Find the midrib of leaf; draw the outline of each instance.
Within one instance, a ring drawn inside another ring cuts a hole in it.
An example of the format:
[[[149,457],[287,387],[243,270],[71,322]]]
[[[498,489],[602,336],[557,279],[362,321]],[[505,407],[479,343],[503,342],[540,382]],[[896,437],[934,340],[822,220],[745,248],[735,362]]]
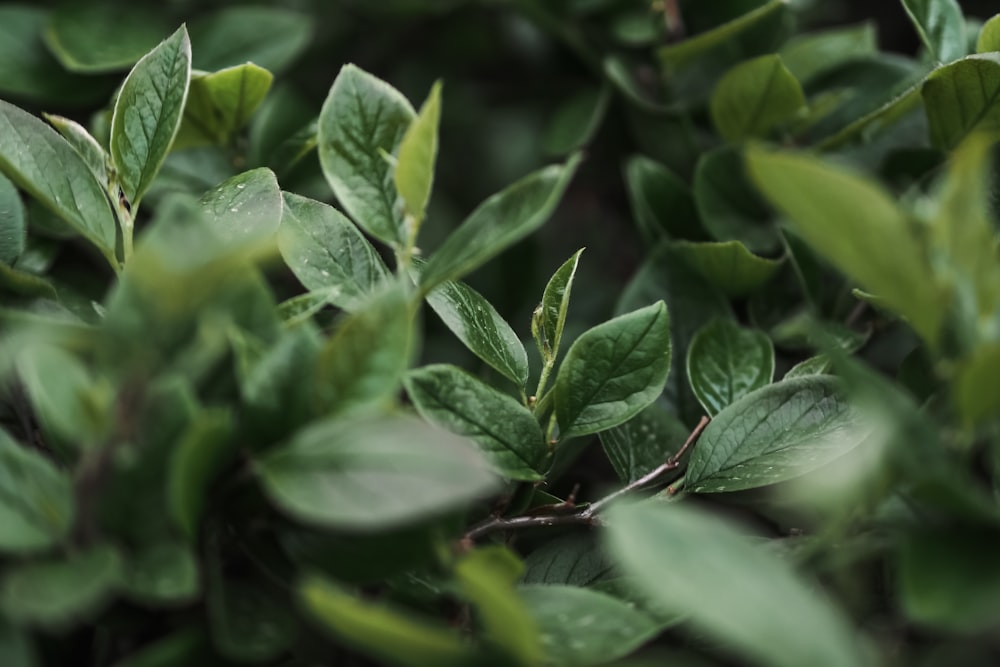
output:
[[[374,143],[382,113],[383,107],[380,102],[376,107],[370,123],[361,104],[361,98],[356,83],[351,81],[353,88],[352,97],[357,108],[357,115],[359,119],[363,135],[361,140],[351,136],[360,146],[362,154],[369,154],[369,148],[361,141],[367,136],[370,140],[367,145],[369,146]],[[373,159],[378,156],[371,156],[364,169],[368,174],[371,182],[381,184],[378,188],[379,194],[386,211],[389,215],[390,231],[394,237],[397,232],[393,206],[394,202],[389,200],[389,195],[385,186],[385,172],[381,176],[375,171],[371,171]],[[390,153],[394,146],[380,147]],[[350,137],[350,133],[345,133]]]
[[[758,122],[764,105],[774,84],[775,78],[779,67],[777,66],[780,60],[772,64],[770,73],[766,84],[763,90],[763,94],[758,97],[753,110],[750,115],[749,122],[744,125],[743,130],[743,135],[748,134],[751,130],[756,131]]]

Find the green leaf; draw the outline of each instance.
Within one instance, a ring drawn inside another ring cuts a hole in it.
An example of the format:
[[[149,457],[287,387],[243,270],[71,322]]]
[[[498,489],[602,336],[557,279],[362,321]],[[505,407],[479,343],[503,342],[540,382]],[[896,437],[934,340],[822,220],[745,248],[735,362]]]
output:
[[[555,111],[549,122],[543,140],[545,152],[554,156],[564,156],[582,148],[590,142],[598,130],[606,114],[611,98],[611,89],[607,86],[585,88],[561,104]]]
[[[519,387],[524,387],[529,373],[527,354],[520,339],[510,326],[484,297],[461,281],[445,281],[430,291],[425,298],[427,302],[444,323],[469,350]]]
[[[784,45],[779,53],[781,60],[795,78],[800,82],[807,83],[811,78],[859,57],[876,55],[877,51],[877,32],[875,22],[867,21],[853,26],[837,27],[793,37]]]
[[[325,410],[345,411],[370,404],[377,404],[390,398],[396,393],[409,363],[415,334],[414,329],[412,306],[401,288],[396,287],[376,296],[344,320],[320,352],[316,373],[316,401]]]
[[[14,106],[0,100],[0,170],[19,187],[24,190],[95,245],[112,264],[117,267],[115,256],[116,236],[115,218],[103,189],[94,178],[87,164],[68,142],[42,121]],[[59,178],[52,178],[53,165],[58,165]]]
[[[924,252],[906,215],[881,188],[841,168],[829,165],[814,157],[785,153],[774,153],[754,148],[747,155],[750,174],[763,193],[788,219],[794,231],[835,266],[867,290],[877,294],[897,313],[907,318],[918,333],[933,346],[939,336],[944,312],[940,289],[933,281]]]
[[[586,331],[571,346],[560,368],[555,385],[555,408],[562,439],[594,433],[622,424],[653,402],[662,391],[670,368],[671,354],[669,319],[666,306],[663,301],[615,318]]]
[[[801,377],[827,374],[832,366],[832,360],[826,354],[821,354],[804,360],[798,363],[786,372],[782,379],[786,380]]]
[[[736,38],[771,16],[786,11],[786,0],[771,0],[764,4],[734,19],[709,30],[688,38],[676,44],[661,48],[658,54],[661,60],[668,69],[679,68],[702,55]]]
[[[416,238],[416,231],[425,215],[427,204],[431,196],[438,145],[438,131],[441,108],[441,84],[439,80],[433,86],[427,99],[400,142],[396,164],[393,175],[397,190],[403,201],[406,212],[413,220],[408,244],[412,245]]]
[[[533,481],[541,479],[548,451],[540,426],[530,411],[513,398],[494,389],[457,367],[445,364],[435,364],[411,371],[405,378],[405,385],[410,398],[420,414],[430,421],[454,433],[470,438],[502,475],[510,479]]]
[[[138,61],[124,82],[116,100],[111,125],[110,152],[125,198],[135,208],[161,168],[180,125],[189,87],[191,67],[191,46],[186,29],[183,25],[172,35]]]
[[[251,63],[247,63],[213,72],[193,72],[180,128],[172,146],[173,150],[206,145],[230,146],[239,131],[247,124],[270,90],[273,76],[269,71]]]
[[[687,372],[693,391],[709,416],[714,417],[724,408],[751,392],[772,383],[775,365],[774,350],[770,338],[759,330],[742,328],[730,319],[715,319],[704,326],[693,338],[687,353]]]
[[[921,89],[928,120],[931,142],[935,147],[945,150],[951,150],[973,131],[995,132],[1000,127],[1000,55],[992,52],[968,57],[937,69],[928,76]]]
[[[568,665],[599,665],[626,656],[658,634],[662,628],[654,619],[625,602],[598,591],[563,585],[548,584],[544,585],[521,585],[518,592],[538,626],[549,664]]]
[[[320,164],[325,176],[342,207],[363,230],[390,246],[405,244],[402,208],[396,205],[397,193],[393,178],[394,169],[384,155],[394,153],[416,116],[415,112],[405,97],[390,85],[353,65],[348,64],[341,69],[332,86],[320,113],[317,135]]]
[[[124,573],[122,584],[122,591],[124,595],[141,604],[154,608],[187,604],[195,600],[200,590],[198,563],[194,553],[189,548],[176,544],[162,543],[147,547],[128,560]]]
[[[56,301],[58,297],[55,286],[50,280],[32,273],[13,268],[4,263],[0,263],[0,291],[20,296],[31,297],[39,297]]]
[[[954,402],[965,424],[974,425],[997,419],[1000,414],[1000,388],[997,383],[1000,378],[1000,343],[993,342],[981,345],[967,358],[958,365],[953,383]]]
[[[37,667],[38,663],[30,633],[22,629],[14,627],[5,620],[0,623],[0,655],[4,656],[5,667]]]
[[[458,667],[475,663],[473,651],[459,635],[444,625],[414,616],[403,610],[384,604],[368,602],[352,595],[331,582],[311,575],[298,585],[298,594],[305,608],[322,628],[343,642],[378,659],[386,664],[407,667],[425,667],[435,665]]]
[[[986,21],[982,27],[977,41],[976,50],[977,53],[995,52],[1000,51],[1000,13]]]
[[[297,195],[285,192],[278,242],[283,259],[302,284],[309,290],[324,292],[326,301],[351,312],[357,309],[389,279],[390,274],[381,258],[364,236],[347,218],[331,206]]]
[[[36,561],[8,569],[0,585],[0,608],[8,618],[19,623],[43,626],[54,629],[62,629],[93,617],[110,599],[121,582],[122,560],[116,549],[102,544],[87,551],[77,552],[63,560]]]
[[[934,59],[940,63],[948,63],[966,55],[968,42],[965,32],[965,20],[957,0],[902,0],[903,6],[924,44]]]
[[[295,435],[290,441],[259,460],[256,469],[267,493],[276,505],[296,518],[312,524],[334,528],[372,531],[397,526],[459,508],[494,491],[497,481],[489,466],[467,440],[431,426],[414,417],[394,415],[362,419],[329,419],[318,422]]]
[[[7,553],[20,553],[41,550],[55,545],[65,537],[73,523],[74,511],[71,482],[68,476],[53,465],[51,461],[37,451],[19,445],[0,429],[0,551]]]
[[[704,431],[692,453],[686,475],[685,487],[696,493],[734,491],[770,485],[806,474],[844,455],[864,441],[872,432],[872,425],[857,407],[845,398],[841,382],[833,376],[814,376],[781,381],[748,394],[720,411]]]
[[[231,440],[234,427],[232,415],[227,411],[219,409],[200,412],[185,429],[172,451],[167,472],[167,502],[171,518],[187,539],[193,543],[197,540],[205,504],[213,482],[225,464],[230,461],[235,449]]]
[[[87,165],[101,187],[107,189],[109,185],[108,167],[110,162],[110,158],[105,150],[85,128],[76,122],[58,115],[43,114],[44,118],[57,130],[76,151]]]
[[[712,95],[710,106],[711,115],[716,128],[725,139],[734,143],[755,137],[766,137],[772,130],[791,121],[806,104],[804,93],[800,84],[782,62],[779,55],[764,55],[742,63],[731,69],[720,79]]]
[[[753,254],[739,241],[701,243],[681,242],[672,243],[676,255],[683,259],[713,286],[730,298],[741,298],[761,288],[777,274],[783,263],[783,259],[773,259],[763,258]]]
[[[421,288],[426,292],[444,281],[456,279],[476,268],[537,229],[551,216],[561,199],[581,160],[580,155],[574,155],[564,165],[553,165],[535,172],[485,200],[447,239],[426,264],[421,277]]]
[[[628,483],[640,478],[661,465],[680,448],[689,433],[687,427],[661,405],[654,403],[625,423],[600,433],[600,440],[604,451],[622,482]]]
[[[86,4],[74,3],[62,3],[51,15],[44,34],[45,41],[55,56],[68,70],[91,74],[125,69],[135,63],[158,44],[169,31],[169,24],[159,11],[149,11],[149,6],[99,2]]]
[[[588,586],[605,579],[614,571],[615,566],[612,560],[596,542],[592,533],[576,532],[549,540],[530,553],[525,560],[525,571],[522,578],[523,584],[563,584],[575,586]]]
[[[114,663],[114,667],[173,667],[180,664],[201,667],[207,667],[216,657],[210,647],[207,634],[203,628],[193,624],[174,633],[146,644],[120,661]]]
[[[559,353],[559,348],[568,310],[574,277],[583,249],[580,249],[555,272],[544,289],[542,301],[536,309],[532,322],[532,332],[544,364],[549,365],[554,363]]]
[[[286,600],[260,584],[242,580],[226,580],[220,573],[208,581],[207,604],[209,625],[213,645],[221,656],[237,662],[264,663],[273,662],[285,653],[295,640],[297,632],[296,618],[287,607]]]
[[[772,552],[760,547],[726,521],[700,509],[674,504],[645,503],[614,507],[608,512],[607,544],[626,572],[635,577],[648,595],[668,609],[684,614],[693,626],[752,663],[777,667],[856,667],[867,664],[853,628],[840,612]]]
[[[625,178],[633,215],[640,232],[647,244],[653,245],[667,238],[683,238],[700,239],[705,237],[692,194],[688,185],[666,167],[642,155],[636,155],[629,158],[625,164]]]
[[[282,194],[274,173],[265,168],[257,168],[234,176],[205,193],[201,198],[199,204],[207,222],[218,237],[228,245],[268,241],[277,231],[283,215]]]
[[[27,238],[27,229],[24,207],[16,188],[7,178],[0,174],[0,262],[11,266],[24,251]]]
[[[313,33],[313,24],[308,15],[281,7],[253,6],[230,6],[202,16],[191,24],[191,40],[195,44],[193,65],[198,69],[212,71],[240,65],[249,62],[275,73],[283,72],[308,45]]]

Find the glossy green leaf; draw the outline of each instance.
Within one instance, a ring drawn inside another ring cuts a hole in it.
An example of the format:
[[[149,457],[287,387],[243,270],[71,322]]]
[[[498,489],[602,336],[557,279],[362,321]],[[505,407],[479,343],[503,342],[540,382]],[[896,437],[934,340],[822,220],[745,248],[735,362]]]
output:
[[[553,165],[534,172],[487,199],[477,207],[430,258],[421,274],[421,287],[426,291],[445,281],[456,279],[476,268],[537,229],[552,215],[582,159],[576,154],[563,165]]]
[[[345,319],[321,350],[316,369],[316,401],[327,410],[345,411],[358,407],[382,402],[393,396],[399,388],[403,375],[409,364],[414,335],[412,306],[401,289],[393,288],[378,295]]]
[[[170,33],[170,26],[161,13],[143,5],[127,5],[106,2],[84,3],[62,3],[51,15],[44,34],[45,40],[52,52],[68,70],[86,73],[97,73],[124,69],[134,64]]]
[[[606,114],[611,97],[610,90],[607,86],[586,88],[577,93],[560,105],[549,122],[543,141],[545,150],[549,155],[560,156],[567,155],[582,148],[589,143],[597,132]]]
[[[115,103],[111,126],[110,154],[118,175],[121,189],[127,201],[135,208],[161,168],[180,125],[189,87],[191,68],[191,44],[184,26],[143,57],[131,71],[122,86]]]
[[[580,249],[555,272],[544,289],[542,301],[536,309],[532,321],[532,332],[544,364],[552,365],[558,356],[561,340],[571,296],[572,286],[582,249]]]
[[[863,442],[872,433],[872,424],[864,418],[860,409],[846,399],[841,381],[832,376],[812,376],[778,382],[746,395],[719,412],[704,431],[692,453],[686,476],[686,488],[696,493],[709,493],[747,489],[770,485],[799,476],[816,469],[846,454]]]
[[[321,627],[341,641],[376,658],[384,664],[412,667],[425,667],[429,665],[456,666],[474,664],[474,652],[459,635],[444,625],[435,623],[389,605],[369,602],[350,594],[331,582],[312,575],[298,585],[298,593],[303,605]]]
[[[88,166],[97,181],[103,188],[107,188],[109,183],[108,169],[110,158],[105,150],[97,141],[84,127],[72,120],[61,116],[49,114],[43,114],[44,118],[57,130],[76,151]]]
[[[625,164],[625,178],[633,215],[644,240],[651,245],[668,238],[702,239],[704,235],[692,193],[688,185],[666,167],[642,155],[636,155],[629,158]]]
[[[832,360],[826,355],[818,355],[804,360],[798,363],[786,372],[782,379],[786,380],[800,377],[804,377],[818,375],[822,375],[828,373],[832,366]]]
[[[510,479],[534,481],[541,479],[548,450],[542,431],[534,415],[515,399],[494,389],[457,367],[444,364],[436,364],[413,370],[405,377],[405,385],[411,400],[421,415],[430,421],[454,433],[467,437],[476,443],[485,456],[501,474]]]
[[[198,563],[195,555],[189,548],[177,544],[163,543],[147,547],[129,559],[125,567],[122,585],[122,594],[139,603],[154,608],[187,604],[195,600],[200,590]]]
[[[688,428],[676,417],[658,403],[654,403],[625,423],[600,433],[600,439],[603,449],[619,478],[626,483],[636,480],[666,462],[668,458],[680,449],[688,434]]]
[[[924,44],[934,59],[941,63],[948,63],[964,56],[968,53],[968,42],[965,32],[965,20],[960,6],[957,0],[902,0],[902,5]]]
[[[985,22],[982,27],[977,41],[976,50],[977,53],[995,52],[1000,51],[1000,14],[997,14]]]
[[[59,629],[93,617],[111,598],[121,583],[123,564],[119,553],[111,546],[101,545],[60,560],[33,561],[7,570],[0,584],[0,606],[7,618],[20,623]]]
[[[994,132],[1000,128],[1000,55],[992,52],[968,57],[937,69],[928,76],[921,89],[928,120],[931,142],[935,147],[945,150],[953,149],[967,136],[974,131]]]
[[[669,68],[678,68],[748,31],[766,19],[785,10],[786,0],[772,0],[732,20],[686,39],[676,44],[661,48],[658,55],[663,63]]]
[[[38,451],[19,445],[4,432],[0,430],[0,551],[7,553],[20,553],[44,549],[59,543],[68,533],[74,519],[74,508],[70,478]]]
[[[529,554],[525,560],[525,570],[521,580],[525,584],[562,584],[574,586],[588,586],[609,577],[615,570],[614,562],[596,541],[593,533],[583,532],[576,532],[550,539]]]
[[[0,262],[10,265],[24,252],[27,237],[27,226],[24,207],[17,189],[7,178],[0,172]]]
[[[234,449],[231,439],[234,426],[231,413],[223,410],[207,410],[198,414],[185,430],[171,453],[167,475],[167,503],[171,518],[187,539],[193,542],[197,540],[202,516],[212,483],[222,468],[232,457]]]
[[[804,93],[800,84],[782,62],[778,55],[764,55],[742,63],[731,69],[720,79],[713,93],[710,104],[710,110],[713,121],[720,134],[730,142],[738,142],[755,137],[765,137],[774,129],[791,121],[806,104]]]
[[[781,60],[795,78],[800,82],[807,83],[809,79],[853,59],[877,54],[877,35],[876,26],[871,20],[856,25],[830,28],[816,32],[803,34],[792,38],[784,45],[779,53]]]
[[[396,526],[458,508],[495,490],[497,479],[487,464],[469,441],[427,424],[417,418],[395,415],[352,420],[330,419],[318,422],[295,435],[290,441],[259,460],[256,469],[268,495],[277,506],[300,520],[320,526],[369,531]]]
[[[625,602],[601,592],[573,586],[549,584],[545,585],[523,585],[517,590],[538,626],[549,664],[568,665],[599,665],[628,655],[659,633],[661,627],[654,619]]]
[[[622,424],[653,402],[662,391],[670,368],[671,354],[669,318],[664,302],[657,303],[615,318],[592,328],[580,336],[569,349],[560,367],[555,386],[555,409],[562,439],[594,433]]]
[[[897,313],[904,316],[924,339],[933,344],[939,336],[944,310],[938,287],[931,278],[926,257],[907,216],[881,188],[842,168],[829,165],[814,157],[752,149],[747,155],[749,171],[757,186],[789,220],[790,225],[801,237],[834,265],[867,290],[877,294]]]
[[[207,596],[207,608],[212,644],[221,656],[240,663],[266,663],[274,661],[284,654],[295,640],[297,632],[297,623],[284,598],[263,585],[245,580],[223,580],[221,573],[209,580]]]
[[[396,204],[397,194],[393,178],[394,169],[384,155],[394,153],[417,114],[405,97],[390,85],[353,65],[345,65],[340,71],[331,88],[321,111],[317,131],[319,159],[324,174],[344,210],[369,234],[389,245],[405,244],[402,208]]]
[[[714,417],[724,408],[751,392],[769,384],[773,378],[775,362],[773,346],[769,337],[761,331],[741,327],[730,319],[716,319],[704,326],[693,338],[687,352],[687,366],[688,376],[695,394],[709,416]]]
[[[283,205],[282,194],[274,173],[265,168],[257,168],[234,176],[205,193],[199,201],[201,211],[205,214],[206,221],[221,241],[228,245],[268,241],[276,233],[283,215]]]
[[[247,63],[213,72],[193,72],[180,127],[173,144],[174,150],[196,146],[211,145],[229,146],[238,132],[247,124],[270,90],[273,76],[269,71],[251,63]]]
[[[67,141],[39,119],[12,105],[0,100],[0,170],[16,184],[90,241],[115,265],[116,227],[114,215],[102,188],[94,178],[87,164]],[[50,178],[50,171],[57,168],[62,177],[57,179]]]
[[[441,110],[441,84],[439,80],[433,86],[427,99],[400,142],[395,169],[393,173],[394,181],[407,213],[413,219],[409,224],[413,226],[408,241],[411,246],[416,237],[416,230],[425,216],[427,204],[431,195],[438,145],[438,132]]]
[[[760,289],[776,275],[783,264],[783,260],[768,259],[753,254],[740,241],[698,243],[678,242],[673,243],[675,255],[683,259],[713,286],[730,298],[740,298]]]
[[[295,194],[285,192],[278,241],[283,259],[302,284],[309,290],[323,291],[326,302],[334,304],[350,312],[358,308],[388,280],[390,274],[380,256],[354,224],[333,207]]]
[[[275,73],[281,72],[288,68],[308,45],[313,33],[313,27],[309,17],[299,12],[278,6],[230,6],[201,16],[190,24],[191,38],[194,45],[194,67],[211,72],[249,62]]]
[[[857,667],[868,664],[855,630],[836,608],[772,552],[752,542],[728,522],[695,507],[646,503],[612,508],[608,514],[607,544],[625,571],[636,578],[648,595],[666,608],[685,614],[691,625],[752,663],[777,667]]]

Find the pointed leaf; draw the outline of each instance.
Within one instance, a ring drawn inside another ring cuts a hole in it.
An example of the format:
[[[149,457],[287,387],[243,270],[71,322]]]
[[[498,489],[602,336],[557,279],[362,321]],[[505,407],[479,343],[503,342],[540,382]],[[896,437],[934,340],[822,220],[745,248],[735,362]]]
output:
[[[76,122],[58,115],[43,114],[44,118],[66,139],[87,165],[101,187],[107,189],[109,184],[108,169],[110,158],[105,150],[85,128]]]
[[[664,463],[672,455],[680,449],[688,434],[689,429],[679,420],[658,403],[654,403],[625,423],[600,433],[600,441],[608,459],[623,482],[628,483],[640,478]]]
[[[511,479],[533,481],[541,479],[548,450],[540,427],[533,414],[513,398],[490,387],[459,368],[444,364],[436,364],[411,371],[404,380],[407,391],[419,413],[430,421],[454,433],[468,437],[475,442],[486,457],[502,475]]]
[[[948,63],[964,56],[968,53],[968,42],[965,32],[965,19],[957,0],[902,0],[903,6],[923,42],[935,60],[941,63]]]
[[[181,125],[173,144],[173,150],[206,145],[228,146],[236,134],[246,125],[271,88],[273,76],[269,71],[251,63],[247,63],[214,72],[194,72],[191,77],[189,91],[184,110]]]
[[[688,376],[695,394],[709,416],[715,416],[724,408],[749,393],[769,384],[773,378],[775,362],[773,346],[769,337],[761,331],[741,327],[729,319],[716,319],[704,326],[695,336],[688,349],[687,358]]]
[[[438,146],[438,129],[441,110],[441,84],[439,80],[434,84],[428,97],[417,116],[406,131],[400,143],[396,164],[393,175],[398,193],[402,197],[405,208],[415,227],[423,220],[431,193]],[[411,242],[415,237],[415,231],[411,236]]]
[[[573,343],[560,367],[555,386],[555,408],[562,439],[598,432],[623,423],[654,401],[662,391],[669,370],[671,356],[669,320],[666,305],[662,301],[595,326],[583,334]]]
[[[928,76],[921,89],[928,120],[931,142],[935,147],[945,150],[951,150],[973,131],[993,132],[1000,129],[1000,54],[987,53],[968,57],[937,69]]]
[[[872,432],[871,424],[863,418],[861,411],[844,397],[842,383],[833,376],[812,376],[783,381],[765,387],[747,395],[722,410],[705,429],[692,453],[686,476],[686,487],[697,494],[747,489],[770,485],[800,476],[835,460],[863,442]]]
[[[759,289],[775,276],[783,265],[783,260],[768,259],[752,254],[740,241],[726,241],[728,242],[704,243],[675,242],[673,246],[676,256],[680,257],[705,278],[711,285],[731,298],[741,298]]]
[[[0,551],[7,553],[20,553],[40,550],[53,546],[63,539],[70,529],[74,515],[71,481],[67,475],[38,452],[19,445],[4,432],[0,430]]]
[[[0,172],[0,262],[10,265],[24,252],[27,236],[27,227],[24,207],[16,187]]]
[[[644,240],[651,246],[667,238],[681,238],[700,239],[705,237],[691,191],[685,182],[666,167],[642,155],[634,155],[625,163],[625,178],[634,219]]]
[[[542,301],[533,317],[533,333],[544,364],[551,364],[557,358],[569,304],[574,277],[583,249],[580,249],[555,272],[548,282],[544,291]],[[534,324],[537,317],[537,326]]]
[[[205,193],[200,199],[199,204],[207,222],[218,238],[228,245],[266,241],[276,233],[282,218],[283,206],[281,191],[274,173],[265,168],[257,168],[234,176]]]
[[[132,65],[153,48],[170,32],[170,26],[161,13],[143,5],[99,2],[83,4],[75,3],[61,4],[52,14],[44,34],[45,40],[52,52],[68,70],[91,74],[124,69]]]
[[[589,143],[599,128],[605,116],[611,97],[611,89],[606,85],[599,88],[595,87],[585,88],[564,102],[557,108],[549,122],[543,141],[545,151],[552,156],[564,156],[582,148]]]
[[[714,124],[724,138],[733,143],[754,137],[766,137],[773,129],[792,120],[806,104],[804,93],[800,84],[782,62],[779,55],[765,55],[744,62],[729,70],[720,80],[716,86],[711,99],[710,110]]]

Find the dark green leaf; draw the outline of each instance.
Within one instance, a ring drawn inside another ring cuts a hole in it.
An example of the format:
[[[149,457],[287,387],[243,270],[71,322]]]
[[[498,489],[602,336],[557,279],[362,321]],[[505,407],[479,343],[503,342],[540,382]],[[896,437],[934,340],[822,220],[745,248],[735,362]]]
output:
[[[296,620],[287,606],[286,601],[262,585],[240,580],[224,580],[220,576],[210,580],[207,597],[208,618],[212,642],[219,654],[233,661],[257,663],[272,662],[282,655],[294,641],[297,633]]]
[[[589,330],[579,337],[569,349],[559,371],[555,388],[555,408],[562,439],[598,432],[623,423],[654,401],[662,391],[670,368],[671,354],[669,320],[666,306],[662,301],[615,318]]]
[[[45,31],[45,39],[52,52],[68,70],[89,73],[98,73],[123,69],[132,65],[153,48],[170,32],[169,24],[159,11],[150,11],[149,6],[99,2],[95,3],[63,3],[53,12]]]
[[[556,271],[550,279],[544,291],[542,301],[533,315],[532,331],[544,364],[549,365],[553,364],[558,356],[560,344],[570,300],[573,282],[582,250],[579,250]]]
[[[187,427],[174,447],[170,459],[167,475],[167,501],[171,518],[188,540],[193,542],[197,540],[203,509],[212,483],[222,467],[230,460],[234,451],[231,440],[233,425],[232,414],[223,410],[207,410],[198,414]]]
[[[800,84],[782,62],[778,55],[765,55],[745,62],[729,70],[719,81],[711,98],[710,110],[714,124],[722,136],[730,142],[738,142],[755,137],[765,137],[775,128],[791,121],[806,104],[805,97]]]
[[[303,521],[324,526],[362,530],[379,530],[438,514],[446,510],[458,508],[493,491],[497,482],[490,468],[468,441],[426,424],[419,419],[397,415],[355,420],[332,419],[319,422],[295,435],[291,441],[260,460],[256,467],[265,489],[276,505]]]
[[[1000,128],[1000,54],[986,53],[965,58],[940,68],[929,75],[923,85],[921,91],[928,119],[931,142],[935,147],[945,150],[953,149],[973,131],[993,132]]]
[[[942,63],[948,63],[964,56],[968,53],[968,42],[965,32],[965,20],[957,0],[902,0],[903,6],[923,42],[935,60]]]
[[[539,424],[530,411],[513,398],[490,387],[459,368],[444,364],[423,367],[410,372],[405,379],[407,391],[417,410],[428,420],[459,435],[465,436],[476,442],[480,449],[501,474],[511,479],[532,481],[541,479],[548,450]]]
[[[213,231],[224,243],[232,245],[267,241],[277,232],[283,213],[282,195],[274,173],[265,168],[257,168],[234,176],[204,194],[200,201],[200,207]]]
[[[877,36],[876,25],[872,22],[868,21],[852,26],[831,28],[813,33],[808,33],[792,38],[780,51],[781,60],[796,79],[806,84],[813,77],[853,59],[877,54]]]
[[[781,268],[783,260],[767,259],[750,253],[744,244],[738,241],[712,243],[675,242],[673,246],[675,256],[682,258],[714,287],[730,298],[741,298],[759,289],[774,277]]]
[[[7,178],[0,174],[0,262],[11,266],[24,251],[27,237],[27,227],[24,207],[16,188]]]
[[[688,429],[674,416],[659,404],[654,403],[625,423],[600,433],[600,438],[604,451],[619,477],[625,483],[631,482],[650,472],[662,464],[681,447],[688,434]]]
[[[285,70],[307,46],[313,33],[312,23],[307,15],[282,7],[254,6],[230,6],[206,15],[193,22],[191,26],[192,41],[195,45],[193,66],[202,70],[213,71],[250,62],[275,73]]]
[[[598,88],[594,87],[582,90],[560,105],[549,122],[543,142],[545,151],[551,155],[558,156],[567,155],[583,147],[590,142],[602,123],[611,98],[610,89],[606,86]]]
[[[526,584],[563,584],[575,586],[588,586],[598,581],[606,579],[614,569],[614,562],[596,542],[592,533],[577,532],[550,540],[528,555],[525,561],[525,571],[521,581]]]
[[[845,398],[841,382],[833,376],[814,376],[787,380],[767,386],[745,396],[721,411],[705,429],[692,453],[686,476],[686,487],[697,493],[733,491],[770,485],[808,473],[846,454],[866,440],[873,430],[871,422],[863,418],[862,412]]]
[[[773,345],[767,335],[758,330],[742,328],[730,319],[716,319],[704,326],[693,338],[687,352],[687,371],[694,393],[708,414],[713,417],[724,408],[749,393],[769,384],[773,378],[775,362]]]
[[[114,667],[174,667],[182,664],[191,667],[209,667],[217,658],[210,646],[207,634],[202,627],[192,625],[165,637],[146,644],[119,662],[114,663]]]
[[[663,47],[659,52],[660,59],[669,68],[677,68],[685,66],[691,61],[732,40],[766,19],[787,9],[785,0],[772,0],[734,19],[705,32],[690,37],[674,45]]]
[[[252,63],[247,63],[213,72],[192,72],[188,95],[184,109],[181,125],[172,147],[177,150],[194,146],[211,145],[229,146],[238,132],[246,125],[269,91],[273,77],[270,72]]]
[[[438,129],[441,111],[441,81],[434,84],[427,99],[400,142],[396,164],[393,174],[395,184],[408,215],[413,219],[406,224],[411,225],[410,235],[406,239],[408,246],[412,246],[416,239],[416,232],[425,215],[427,204],[431,196],[438,145]]]
[[[7,553],[29,552],[53,546],[63,539],[72,525],[74,512],[71,484],[69,477],[38,452],[17,444],[4,432],[0,430],[0,551]]]
[[[57,301],[58,297],[55,286],[50,280],[32,273],[13,268],[4,263],[0,263],[0,291],[24,297],[39,297]]]
[[[0,622],[0,656],[3,656],[5,667],[37,667],[38,663],[29,633],[23,630],[14,627],[5,620]]]
[[[668,238],[702,239],[704,235],[690,188],[677,176],[664,166],[642,155],[637,155],[628,159],[625,165],[625,176],[632,212],[640,232],[647,243],[651,245]]]
[[[196,599],[200,589],[198,565],[195,555],[189,548],[177,544],[163,543],[147,547],[128,560],[122,583],[124,595],[140,603],[154,608],[188,603]]]

